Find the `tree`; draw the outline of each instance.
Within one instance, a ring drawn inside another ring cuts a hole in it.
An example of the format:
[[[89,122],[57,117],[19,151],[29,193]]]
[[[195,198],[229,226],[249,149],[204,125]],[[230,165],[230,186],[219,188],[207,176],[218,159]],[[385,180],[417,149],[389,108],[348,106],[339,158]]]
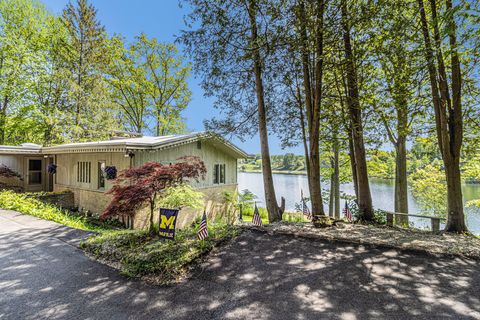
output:
[[[267,211],[270,222],[282,220],[282,210],[277,203],[273,181],[268,138],[268,120],[272,115],[271,97],[275,94],[271,89],[271,82],[267,80],[273,75],[267,60],[266,46],[267,36],[276,27],[268,22],[275,21],[270,17],[275,14],[275,7],[266,1],[246,0],[225,1],[190,0],[186,1],[193,9],[187,18],[190,29],[195,25],[195,30],[184,32],[181,39],[191,53],[196,71],[203,76],[202,86],[205,90],[207,96],[216,96],[215,106],[221,110],[226,119],[213,119],[206,122],[206,127],[221,133],[233,133],[243,137],[247,134],[259,133],[262,157],[261,161]]]
[[[20,123],[16,123],[15,126],[19,131],[30,132],[37,130],[39,136],[32,138],[31,136],[28,141],[40,143],[46,145],[58,144],[65,141],[65,133],[68,132],[70,125],[68,107],[69,100],[68,96],[69,80],[69,75],[65,72],[62,57],[63,46],[67,40],[67,32],[65,27],[61,20],[54,16],[48,16],[47,21],[47,25],[39,42],[37,56],[40,61],[37,65],[30,67],[29,71],[32,76],[31,93],[32,104],[37,106],[22,117],[24,122],[29,118],[35,123],[28,129],[23,129]],[[28,140],[21,137],[17,135],[18,140]]]
[[[106,36],[105,29],[97,19],[97,10],[85,0],[77,0],[76,5],[70,2],[63,11],[63,21],[68,32],[68,40],[63,47],[63,57],[65,68],[69,72],[70,112],[74,126],[70,128],[72,140],[89,140],[96,137],[100,138],[108,136],[108,132],[116,126],[113,115],[116,111],[111,108],[110,97],[104,75],[109,65],[110,53],[108,49],[108,40]]]
[[[287,170],[291,170],[295,168],[296,164],[295,159],[296,161],[296,156],[292,153],[288,153],[283,156],[283,160],[282,162],[283,168]]]
[[[307,163],[308,179],[313,214],[324,215],[323,203],[321,191],[319,143],[320,127],[320,117],[322,97],[323,73],[323,44],[324,0],[317,0],[313,8],[309,8],[315,18],[313,22],[308,20],[306,10],[305,1],[300,0],[298,7],[298,25],[303,76],[305,111],[306,122],[302,114],[302,126],[307,132],[304,137],[305,151],[305,155]],[[314,27],[310,33],[310,38],[306,28],[313,23]],[[315,66],[311,69],[312,59]],[[310,43],[315,43],[312,50]]]
[[[199,178],[204,178],[207,171],[204,163],[197,157],[183,157],[178,159],[177,163],[165,165],[155,162],[148,162],[138,167],[127,169],[120,173],[113,186],[107,193],[112,195],[112,200],[102,214],[103,219],[119,216],[126,216],[133,217],[137,211],[143,207],[148,204],[150,211],[149,217],[150,225],[149,229],[151,233],[154,229],[154,223],[153,218],[155,209],[160,196],[165,189],[177,186],[191,179],[198,181]]]
[[[350,118],[352,141],[355,160],[355,171],[358,188],[358,193],[357,198],[360,216],[361,220],[372,221],[374,217],[372,202],[368,178],[365,147],[363,137],[363,133],[362,110],[361,110],[357,76],[355,65],[355,60],[351,40],[348,5],[346,0],[341,0],[341,9],[344,47],[345,53],[345,67],[347,87],[347,100],[348,110]]]
[[[373,80],[376,82],[372,106],[375,113],[378,117],[385,130],[385,134],[395,149],[395,199],[394,208],[395,212],[408,213],[407,162],[407,140],[413,132],[412,127],[421,115],[425,115],[424,108],[424,100],[421,96],[424,78],[424,72],[417,43],[418,31],[412,23],[405,23],[414,19],[416,9],[414,5],[396,1],[384,1],[375,12],[375,18],[371,20],[373,25],[369,27],[374,33],[368,46],[373,51],[374,65],[377,71]],[[408,216],[399,217],[402,224],[408,225]],[[383,27],[378,29],[378,24]]]
[[[133,56],[135,63],[141,67],[141,78],[142,82],[136,85],[138,91],[143,85],[153,108],[153,114],[156,120],[156,128],[155,132],[157,136],[184,132],[185,128],[181,117],[181,113],[187,106],[191,97],[191,92],[188,88],[187,79],[189,75],[191,68],[190,64],[185,64],[182,56],[178,54],[178,50],[175,45],[159,43],[155,38],[149,40],[146,35],[142,33],[136,39],[130,50]]]
[[[133,45],[126,49],[122,40],[116,37],[113,41],[114,54],[109,71],[110,77],[109,82],[112,88],[112,96],[116,104],[120,107],[121,113],[121,118],[125,124],[125,129],[140,133],[146,128],[146,118],[149,114],[151,102],[149,98],[148,87],[148,82],[146,78],[146,71],[141,64],[141,58],[135,51]]]
[[[460,158],[463,136],[462,91],[462,76],[459,56],[457,47],[455,13],[451,0],[445,0],[445,9],[447,13],[445,17],[446,32],[449,42],[449,49],[446,56],[450,58],[451,75],[447,76],[442,45],[442,36],[440,32],[436,0],[429,0],[431,20],[429,25],[423,0],[417,0],[419,11],[424,44],[424,53],[429,75],[432,101],[435,116],[436,132],[440,151],[445,167],[447,186],[447,204],[448,211],[446,231],[455,232],[468,232],[465,222],[461,185]],[[433,29],[433,45],[432,40],[431,29]]]
[[[20,115],[25,109],[25,105],[29,105],[29,99],[31,80],[29,76],[29,70],[38,68],[38,61],[37,56],[40,52],[39,48],[41,39],[41,35],[45,28],[47,13],[46,9],[39,3],[27,0],[6,0],[0,2],[0,144],[5,144],[9,139],[7,129],[10,115]]]

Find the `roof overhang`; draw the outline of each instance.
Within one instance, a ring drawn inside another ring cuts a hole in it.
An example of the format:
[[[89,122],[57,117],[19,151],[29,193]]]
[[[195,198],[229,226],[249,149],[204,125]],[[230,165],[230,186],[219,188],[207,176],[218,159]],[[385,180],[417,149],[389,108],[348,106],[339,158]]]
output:
[[[151,142],[152,143],[139,142],[133,139],[130,141],[117,141],[113,140],[107,141],[102,141],[94,144],[90,143],[80,143],[68,144],[42,148],[43,154],[83,153],[116,152],[123,153],[127,153],[139,151],[158,150],[166,149],[199,141],[206,141],[215,147],[221,149],[235,158],[239,159],[248,158],[250,155],[229,141],[217,134],[209,132],[202,132],[200,133],[196,133],[181,135],[168,139]]]
[[[41,147],[38,148],[36,147],[13,146],[9,146],[4,145],[0,146],[0,154],[19,155],[42,155],[42,151]]]

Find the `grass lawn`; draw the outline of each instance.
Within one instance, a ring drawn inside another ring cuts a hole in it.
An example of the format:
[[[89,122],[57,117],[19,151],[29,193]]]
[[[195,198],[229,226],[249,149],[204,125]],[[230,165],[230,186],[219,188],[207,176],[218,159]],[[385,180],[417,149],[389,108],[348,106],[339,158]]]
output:
[[[283,220],[287,222],[308,222],[308,221],[301,212],[284,212],[283,215]],[[251,222],[253,218],[253,207],[249,208],[245,208],[244,207],[242,216],[244,222]],[[266,208],[258,208],[261,219],[263,224],[268,224],[268,214]]]

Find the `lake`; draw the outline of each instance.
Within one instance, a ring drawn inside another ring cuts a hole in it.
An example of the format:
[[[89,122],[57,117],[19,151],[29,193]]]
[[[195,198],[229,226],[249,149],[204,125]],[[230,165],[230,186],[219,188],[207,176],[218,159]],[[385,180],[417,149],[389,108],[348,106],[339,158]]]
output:
[[[295,203],[300,203],[301,191],[302,189],[305,197],[309,197],[307,177],[303,175],[274,174],[273,178],[278,201],[282,195],[286,201],[286,209],[290,211],[295,211]],[[382,179],[370,179],[370,184],[373,204],[375,208],[382,209],[390,211],[394,211],[394,181]],[[263,181],[261,173],[252,173],[238,172],[238,180],[239,190],[248,189],[258,197],[257,201],[259,206],[264,206],[264,196]],[[476,234],[480,234],[480,210],[476,208],[466,208],[467,225],[470,231]],[[467,201],[480,198],[480,184],[465,184],[462,189],[463,191],[464,201]],[[410,213],[422,213],[418,205],[409,190],[408,199]],[[429,226],[430,222],[428,219],[410,219],[416,227],[424,228]],[[350,195],[354,195],[353,183],[346,183],[341,185],[341,191]],[[323,189],[329,189],[329,183],[321,185]],[[325,206],[327,213],[329,207]],[[342,210],[344,205],[342,201]]]

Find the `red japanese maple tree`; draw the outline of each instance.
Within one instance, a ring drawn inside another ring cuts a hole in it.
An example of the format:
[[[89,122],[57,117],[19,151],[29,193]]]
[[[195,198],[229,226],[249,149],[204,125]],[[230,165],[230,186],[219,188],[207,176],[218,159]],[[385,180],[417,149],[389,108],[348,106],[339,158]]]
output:
[[[114,195],[109,205],[102,214],[102,218],[104,219],[116,216],[133,216],[137,210],[148,204],[150,209],[150,231],[152,231],[154,224],[153,219],[156,201],[158,197],[164,189],[177,185],[190,179],[199,180],[200,178],[204,179],[207,170],[204,163],[197,157],[188,156],[179,158],[175,164],[163,165],[157,162],[147,162],[141,166],[128,169],[121,172],[115,181],[114,186],[107,193]]]

